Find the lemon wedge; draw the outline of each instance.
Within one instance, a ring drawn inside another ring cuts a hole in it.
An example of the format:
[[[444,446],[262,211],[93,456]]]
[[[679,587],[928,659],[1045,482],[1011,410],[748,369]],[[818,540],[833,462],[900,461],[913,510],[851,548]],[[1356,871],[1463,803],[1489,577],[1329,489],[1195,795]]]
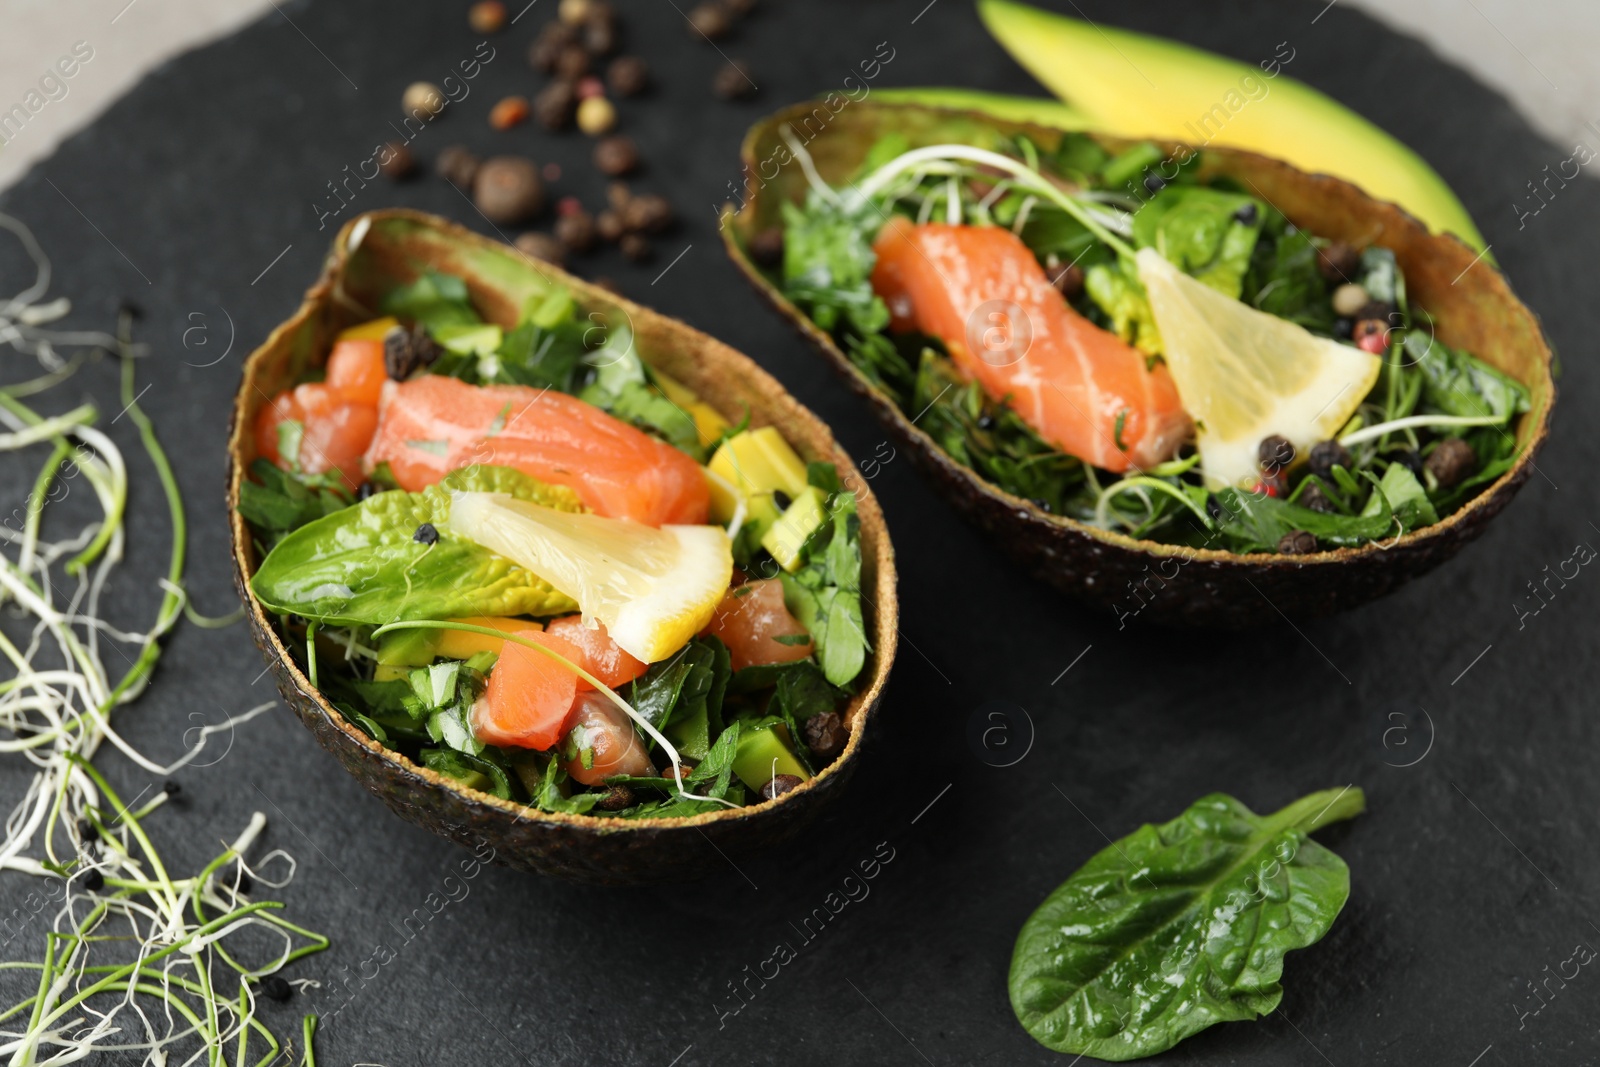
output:
[[[715,526],[671,525],[658,528],[590,514],[566,513],[497,493],[459,492],[453,494],[448,522],[451,532],[470,539],[534,572],[577,602],[586,617],[599,618],[615,643],[642,662],[657,662],[677,651],[708,624],[732,577],[731,543],[724,529]]]
[[[1379,356],[1313,335],[1297,324],[1257,310],[1188,276],[1151,248],[1137,252],[1137,268],[1166,348],[1165,358],[1186,410],[1198,421],[1197,445],[1208,484],[1250,486],[1259,478],[1258,451],[1261,440],[1276,433],[1288,439],[1303,457],[1315,443],[1328,439],[1349,420],[1373,386],[1381,368]]]

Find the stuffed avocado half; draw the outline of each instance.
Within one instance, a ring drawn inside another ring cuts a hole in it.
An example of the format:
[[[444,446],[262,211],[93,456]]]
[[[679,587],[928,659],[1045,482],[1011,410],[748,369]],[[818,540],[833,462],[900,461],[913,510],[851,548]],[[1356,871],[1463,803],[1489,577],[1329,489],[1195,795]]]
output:
[[[692,875],[689,859],[614,844],[616,830],[724,824],[758,808],[799,810],[850,759],[893,652],[880,624],[894,607],[887,543],[876,507],[823,427],[745,359],[696,333],[443,222],[406,212],[380,212],[348,227],[308,308],[251,359],[234,426],[236,553],[265,638],[303,718],[342,754],[383,795],[413,818],[419,801],[395,790],[429,790],[430,825],[448,814],[528,839],[509,863],[610,881]],[[594,827],[588,856],[564,839],[577,827]],[[373,780],[371,755],[394,780]]]
[[[1553,400],[1548,351],[1535,321],[1494,270],[1451,238],[1430,236],[1415,220],[1335,179],[1308,175],[1251,153],[1100,137],[921,107],[862,103],[818,123],[815,108],[796,108],[756,126],[745,142],[747,200],[725,219],[729,247],[760,288],[842,367],[979,522],[1059,585],[1130,615],[1200,623],[1249,624],[1259,609],[1320,613],[1369,598],[1431,563],[1496,510],[1525,476]],[[1331,575],[1298,594],[1295,578],[1271,579],[1287,605],[1260,588],[1242,605],[1220,603],[1219,573],[1338,564],[1428,538],[1436,543],[1400,567],[1388,561],[1341,593]],[[1107,586],[1100,560],[1129,553],[1120,581]]]

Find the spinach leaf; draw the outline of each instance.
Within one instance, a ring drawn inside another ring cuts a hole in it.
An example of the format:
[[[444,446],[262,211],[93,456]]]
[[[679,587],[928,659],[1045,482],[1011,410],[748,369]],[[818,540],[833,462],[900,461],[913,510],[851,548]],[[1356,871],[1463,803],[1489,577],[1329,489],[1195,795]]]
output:
[[[1262,211],[1262,226],[1242,288],[1242,299],[1259,309],[1325,335],[1331,334],[1334,319],[1326,283],[1318,268],[1318,251],[1310,236],[1287,222],[1283,214],[1269,207]]]
[[[736,721],[728,725],[720,734],[703,760],[685,780],[687,785],[710,781],[712,785],[706,790],[704,795],[719,798],[723,797],[727,792],[732,780],[734,761],[737,754],[742,725]]]
[[[1313,534],[1323,546],[1352,547],[1396,533],[1393,514],[1381,493],[1373,493],[1365,513],[1353,516],[1321,512],[1272,497],[1229,487],[1214,493],[1211,499],[1222,513],[1216,521],[1216,531],[1235,552],[1276,552],[1279,540],[1292,530],[1303,530]]]
[[[1176,819],[1160,826],[1147,825],[1099,852],[1048,897],[1023,926],[1016,943],[1009,976],[1010,999],[1019,1021],[1036,1040],[1053,1050],[1119,1061],[1154,1055],[1219,1022],[1252,1019],[1275,1009],[1282,997],[1282,956],[1323,938],[1349,896],[1349,872],[1343,860],[1307,837],[1314,830],[1364,811],[1361,789],[1314,793],[1269,816],[1258,816],[1232,797],[1216,793],[1198,800]]]
[[[476,615],[547,615],[576,610],[576,603],[533,573],[447,529],[451,490],[501,492],[565,511],[582,510],[577,497],[569,488],[548,486],[508,467],[476,466],[456,471],[419,493],[385,492],[293,530],[270,551],[250,584],[259,599],[271,611],[339,625],[374,625],[410,618],[451,618]],[[434,524],[440,537],[432,546],[416,542],[413,536],[421,523]]]
[[[1153,248],[1167,260],[1195,278],[1235,299],[1239,298],[1263,224],[1265,205],[1244,194],[1200,186],[1174,186],[1162,190],[1134,214],[1132,232],[1137,246]],[[1237,213],[1251,205],[1257,209],[1248,222],[1240,220]]]
[[[1424,488],[1410,469],[1397,462],[1390,462],[1362,513],[1362,517],[1371,517],[1390,511],[1400,523],[1403,530],[1408,532],[1438,522],[1439,518]]]
[[[717,637],[710,636],[695,639],[667,660],[654,664],[632,684],[628,699],[637,712],[659,730],[666,730],[669,724],[675,725],[673,733],[684,740],[682,751],[691,758],[702,759],[711,739],[723,731],[722,705],[731,670],[731,657],[725,645]]]
[[[241,482],[238,511],[265,539],[266,547],[272,547],[288,533],[310,522],[350,506],[354,499],[341,487],[311,484],[263,459],[257,459],[250,468],[252,478]]]
[[[1149,355],[1162,353],[1162,341],[1147,295],[1132,263],[1120,258],[1088,267],[1085,272],[1085,294],[1107,317],[1109,330]]]
[[[595,368],[593,381],[578,394],[580,398],[625,421],[658,435],[700,462],[705,458],[694,418],[651,383],[646,367],[634,349],[631,330],[624,324],[619,324],[609,330],[606,344],[584,356],[585,363]]]
[[[535,806],[545,811],[578,814],[588,813],[605,794],[596,792],[579,792],[569,796],[563,794],[562,787],[568,777],[559,759],[553,754],[547,763],[541,786],[534,797]]]
[[[494,761],[451,749],[427,748],[421,750],[420,757],[424,765],[437,772],[460,781],[466,786],[488,792],[502,799],[512,799],[512,788],[509,776],[504,768]]]
[[[472,305],[465,282],[457,276],[434,272],[426,272],[410,283],[392,290],[383,300],[381,310],[387,314],[414,320],[426,327],[431,335],[446,327],[482,325],[483,320]]]
[[[880,220],[872,206],[864,204],[858,211],[849,212],[811,193],[803,208],[787,202],[783,206],[785,245],[782,286],[786,295],[805,311],[821,329],[831,332],[845,325],[860,337],[871,337],[887,327],[890,317],[886,304],[874,293],[869,280],[876,258],[871,246]]]
[[[802,551],[802,565],[793,573],[781,574],[786,606],[811,635],[822,670],[830,684],[846,686],[860,673],[870,646],[865,632],[860,593],[861,550],[859,536],[860,525],[854,492],[844,491],[830,495],[825,506],[833,520],[813,534]]]
[[[1506,420],[1518,413],[1529,410],[1531,403],[1529,392],[1521,383],[1462,350],[1453,349],[1433,337],[1431,329],[1413,328],[1406,332],[1404,343],[1407,357],[1419,366],[1424,378],[1422,402],[1425,407],[1448,415],[1472,417],[1497,416]]]
[[[1092,136],[1079,132],[1069,132],[1063,135],[1054,156],[1055,167],[1065,176],[1081,184],[1086,184],[1105,167],[1110,158],[1109,154]]]

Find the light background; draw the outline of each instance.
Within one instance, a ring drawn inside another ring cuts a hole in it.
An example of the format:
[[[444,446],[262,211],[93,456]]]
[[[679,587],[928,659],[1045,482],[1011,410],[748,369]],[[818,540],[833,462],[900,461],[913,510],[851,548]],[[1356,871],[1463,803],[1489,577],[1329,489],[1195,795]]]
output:
[[[146,71],[177,54],[222,36],[262,15],[289,19],[302,3],[261,0],[0,0],[0,112],[17,103],[76,41],[88,41],[95,57],[68,83],[69,95],[42,108],[15,142],[0,149],[0,189],[10,184],[35,160],[46,156],[57,142],[88,123]],[[1565,149],[1580,143],[1600,148],[1600,66],[1593,57],[1600,40],[1600,4],[1592,0],[1332,0],[1362,10],[1418,38],[1511,99],[1533,126]],[[534,0],[552,7],[556,0]]]

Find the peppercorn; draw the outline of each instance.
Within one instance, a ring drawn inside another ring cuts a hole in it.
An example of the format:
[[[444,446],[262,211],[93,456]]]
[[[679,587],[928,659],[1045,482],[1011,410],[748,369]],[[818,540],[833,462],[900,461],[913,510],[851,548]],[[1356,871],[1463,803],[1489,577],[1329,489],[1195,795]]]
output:
[[[1274,434],[1263,439],[1258,446],[1258,463],[1261,469],[1270,474],[1274,474],[1285,469],[1291,465],[1296,457],[1296,448],[1286,437]]]
[[[565,250],[561,242],[549,235],[538,232],[530,232],[519,235],[513,243],[518,250],[531,257],[559,266],[564,262]]]
[[[1393,463],[1397,463],[1411,471],[1419,479],[1424,475],[1424,464],[1418,452],[1410,449],[1400,449],[1392,452],[1385,453],[1383,458]]]
[[[469,7],[468,14],[469,27],[476,33],[487,35],[495,33],[504,27],[507,20],[507,9],[500,0],[481,0]]]
[[[358,502],[366,500],[381,490],[376,484],[370,481],[363,481],[357,488],[355,492],[355,498]]]
[[[1083,292],[1086,277],[1083,268],[1074,263],[1062,267],[1051,279],[1053,285],[1066,299],[1072,300]]]
[[[84,889],[90,892],[97,892],[105,886],[104,877],[101,871],[94,869],[90,869],[84,874],[81,884]]]
[[[797,776],[786,774],[776,774],[763,785],[760,792],[763,798],[770,800],[789,792],[802,784],[802,779]]]
[[[1320,442],[1312,447],[1308,457],[1311,471],[1325,480],[1332,478],[1332,469],[1337,465],[1349,470],[1353,467],[1353,458],[1348,449],[1336,440],[1331,439]]]
[[[1356,323],[1351,336],[1357,347],[1372,354],[1381,355],[1387,351],[1389,343],[1388,335],[1389,331],[1385,322],[1375,319],[1362,319]]]
[[[1150,173],[1146,173],[1143,179],[1143,184],[1147,192],[1151,194],[1155,194],[1165,188],[1168,182],[1158,174]]]
[[[435,165],[436,172],[452,184],[464,190],[470,190],[480,164],[480,160],[462,145],[451,145],[442,150],[436,160]]]
[[[784,258],[785,242],[783,230],[777,227],[772,227],[759,232],[752,237],[748,245],[749,254],[754,261],[763,267],[775,268],[781,264]]]
[[[85,843],[94,841],[98,839],[98,830],[92,821],[86,818],[80,818],[77,822],[76,828],[79,839]]]
[[[1318,512],[1331,514],[1336,513],[1338,509],[1331,499],[1324,493],[1317,482],[1312,481],[1301,490],[1299,496],[1295,502],[1301,506]]]
[[[642,233],[630,232],[623,235],[620,244],[620,248],[623,254],[631,261],[641,263],[650,260],[654,254],[653,244]]]
[[[1205,510],[1212,520],[1221,520],[1225,510],[1219,499],[1215,493],[1208,493],[1205,504]]]
[[[659,233],[667,229],[673,221],[673,213],[670,205],[663,196],[653,194],[647,194],[629,199],[621,212],[625,227],[630,230],[647,233]]]
[[[1453,488],[1468,476],[1476,467],[1478,462],[1476,453],[1469,443],[1459,437],[1451,437],[1440,441],[1429,455],[1425,464],[1427,471],[1431,473],[1441,488]]]
[[[413,541],[417,543],[431,546],[437,543],[439,539],[438,531],[433,524],[425,522],[418,525],[413,536]]]
[[[792,498],[786,493],[782,489],[773,491],[773,502],[780,512],[785,511],[789,508],[792,503]]]
[[[1293,530],[1283,536],[1278,542],[1277,550],[1280,554],[1291,555],[1309,554],[1318,551],[1318,543],[1316,537],[1307,531],[1299,530]]]
[[[1235,211],[1232,217],[1234,221],[1244,225],[1254,225],[1259,217],[1259,209],[1256,202],[1252,201],[1243,205]]]
[[[1331,303],[1336,314],[1342,317],[1354,317],[1364,309],[1370,301],[1369,294],[1364,287],[1356,283],[1345,283],[1338,286],[1332,294]]]
[[[557,54],[553,72],[557,78],[574,81],[589,73],[592,64],[588,52],[579,44],[569,44]]]
[[[1352,337],[1354,328],[1354,320],[1346,317],[1340,317],[1335,319],[1332,332],[1334,337],[1342,339],[1349,339]]]
[[[1340,241],[1335,241],[1318,250],[1318,269],[1323,278],[1330,283],[1352,282],[1359,273],[1361,254],[1353,245]]]
[[[580,35],[583,45],[592,57],[604,57],[615,51],[618,44],[618,33],[614,18],[610,17],[591,16],[581,28]]]
[[[439,88],[431,83],[420,81],[408,86],[403,93],[401,103],[402,109],[405,114],[427,120],[438,114],[445,105],[445,97]]]
[[[693,30],[699,35],[709,40],[714,41],[725,36],[732,29],[732,20],[728,12],[720,3],[701,3],[689,11],[687,18]]]
[[[598,215],[596,221],[596,230],[599,237],[610,244],[620,240],[626,230],[619,212],[608,209]]]
[[[578,104],[576,114],[578,127],[584,134],[597,137],[610,131],[616,125],[617,115],[614,105],[603,96],[585,98]]]
[[[1387,326],[1395,323],[1396,306],[1392,303],[1381,301],[1370,301],[1359,309],[1352,317],[1358,321],[1366,319],[1383,321]]]
[[[577,105],[575,88],[570,81],[558,80],[550,83],[534,97],[533,108],[535,116],[542,125],[552,131],[563,129],[572,121]]]
[[[409,330],[401,326],[392,327],[384,336],[384,356],[386,373],[391,380],[404,381],[419,368],[432,365],[440,355],[440,349],[422,326],[418,325]]]
[[[558,17],[562,23],[572,26],[577,26],[583,23],[590,16],[592,9],[592,0],[560,0],[558,7]]]
[[[1287,480],[1280,474],[1264,475],[1264,476],[1256,481],[1250,491],[1258,496],[1264,496],[1281,499],[1287,496]]]
[[[603,82],[599,78],[592,75],[588,75],[579,79],[575,84],[575,88],[579,101],[598,96],[603,96],[605,91]]]
[[[633,198],[627,183],[618,181],[610,182],[607,188],[607,203],[614,209],[620,212],[630,203]]]
[[[163,793],[169,797],[175,797],[182,793],[182,786],[176,781],[169,780],[163,783]]]
[[[387,142],[380,151],[379,171],[393,180],[400,180],[413,174],[416,168],[415,159],[408,146],[400,142]]]
[[[626,785],[619,784],[610,787],[602,798],[596,803],[596,807],[606,811],[619,811],[632,806],[637,802],[634,792]]]
[[[563,50],[577,42],[577,33],[574,28],[558,21],[546,24],[531,45],[528,56],[530,64],[536,69],[546,73],[553,72]]]
[[[756,7],[756,0],[721,0],[724,7],[732,16],[741,17],[747,15]]]
[[[495,130],[506,130],[515,127],[528,119],[530,112],[530,105],[525,97],[514,95],[503,98],[494,105],[489,114],[489,123]]]
[[[817,758],[825,763],[831,762],[841,754],[848,740],[848,732],[838,714],[833,711],[825,711],[804,720],[801,732],[805,744]]]
[[[593,160],[597,169],[608,176],[619,176],[627,174],[635,170],[639,162],[639,153],[633,140],[625,135],[617,135],[602,139],[597,144],[594,151]]]
[[[558,217],[554,227],[554,237],[568,252],[579,253],[590,251],[596,239],[596,227],[593,217],[581,210],[574,213],[564,213]]]
[[[279,975],[273,974],[261,978],[257,984],[262,994],[273,1000],[281,1002],[289,1000],[293,993],[293,987]]]
[[[536,167],[532,161],[521,157],[501,156],[486,160],[479,168],[473,183],[473,195],[476,206],[492,223],[510,225],[522,222],[538,214],[544,205],[544,188]]]
[[[712,86],[715,94],[722,98],[732,100],[748,98],[756,94],[758,88],[746,63],[735,60],[730,61],[719,68],[714,77]]]
[[[979,429],[986,430],[992,430],[996,424],[996,419],[990,412],[985,411],[977,417],[976,423]]]
[[[642,58],[630,55],[620,57],[612,61],[607,70],[606,79],[613,93],[620,97],[632,97],[640,95],[647,89],[649,81],[648,66]]]

